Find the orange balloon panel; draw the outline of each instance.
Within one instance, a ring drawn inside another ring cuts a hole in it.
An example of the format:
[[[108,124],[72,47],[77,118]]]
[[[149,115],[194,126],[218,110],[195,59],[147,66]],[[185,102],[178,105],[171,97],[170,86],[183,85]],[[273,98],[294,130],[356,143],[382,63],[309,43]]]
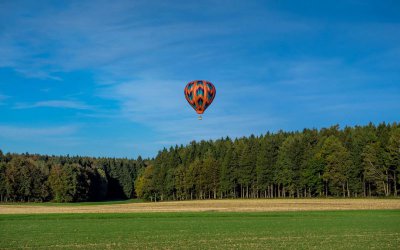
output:
[[[198,114],[203,114],[203,112],[207,109],[214,99],[216,94],[216,89],[214,85],[210,82],[203,80],[194,80],[196,81],[192,81],[187,84],[184,90],[185,97],[188,102],[195,110]]]

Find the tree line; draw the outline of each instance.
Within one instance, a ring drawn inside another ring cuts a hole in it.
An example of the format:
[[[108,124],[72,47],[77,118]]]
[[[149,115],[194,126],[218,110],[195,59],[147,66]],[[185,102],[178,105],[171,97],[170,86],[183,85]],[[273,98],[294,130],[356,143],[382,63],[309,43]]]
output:
[[[232,139],[228,137],[213,141],[192,142],[186,146],[177,146],[162,150],[146,168],[141,169],[134,186],[138,197],[150,200],[174,200],[232,198],[317,197],[358,197],[381,196],[397,196],[399,187],[400,155],[400,126],[396,123],[375,125],[371,123],[365,126],[346,127],[340,130],[338,125],[321,129],[305,129],[300,132],[288,132],[280,131],[276,133]]]
[[[289,132],[279,131],[275,133],[232,139],[228,137],[209,141],[192,142],[185,146],[181,145],[159,151],[155,158],[143,160],[140,156],[136,159],[98,158],[74,156],[52,156],[32,154],[4,154],[0,150],[0,201],[6,202],[19,201],[45,201],[68,202],[91,201],[133,198],[137,197],[151,201],[168,200],[239,198],[310,197],[348,197],[397,196],[399,187],[400,155],[400,126],[396,123],[375,125],[371,123],[365,126],[346,127],[341,130],[338,125],[327,128]]]
[[[134,181],[137,176],[139,169],[145,167],[145,163],[140,156],[137,160],[125,159],[80,157],[76,156],[72,157],[68,156],[56,156],[21,154],[4,154],[0,149],[0,201],[5,202],[42,202],[46,201],[67,202],[92,201],[106,200],[125,199],[134,197]]]

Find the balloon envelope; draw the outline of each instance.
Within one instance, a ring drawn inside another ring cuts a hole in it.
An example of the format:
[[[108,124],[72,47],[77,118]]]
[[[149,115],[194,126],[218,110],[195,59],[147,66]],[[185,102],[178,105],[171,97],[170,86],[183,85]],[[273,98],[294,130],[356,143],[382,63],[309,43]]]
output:
[[[196,81],[192,81],[187,84],[184,90],[185,97],[188,102],[195,110],[198,114],[203,114],[204,112],[214,100],[216,93],[216,88],[211,82],[203,80],[194,80]]]

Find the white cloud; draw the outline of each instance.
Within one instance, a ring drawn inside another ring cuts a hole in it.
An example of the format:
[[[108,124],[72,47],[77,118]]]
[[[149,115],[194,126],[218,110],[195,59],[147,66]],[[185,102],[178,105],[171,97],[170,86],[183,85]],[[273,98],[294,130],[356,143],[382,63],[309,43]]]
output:
[[[0,93],[0,105],[4,105],[5,104],[5,100],[9,99],[10,97],[11,96],[4,95]]]
[[[10,97],[2,94],[0,94],[0,101],[1,101],[5,100],[9,98]]]
[[[147,120],[162,119],[166,117],[175,116],[176,112],[180,112],[183,104],[184,104],[182,82],[178,81],[166,81],[155,79],[150,79],[148,80],[131,82],[115,85],[108,89],[109,95],[106,94],[105,97],[109,97],[118,101],[121,105],[122,113],[136,121],[141,120],[145,121]]]
[[[246,112],[247,107],[242,107],[240,103],[250,96],[254,96],[261,91],[265,91],[265,87],[261,86],[250,86],[242,85],[227,87],[217,85],[217,95],[214,102],[206,112],[202,121],[198,121],[196,112],[187,103],[184,97],[183,90],[185,83],[177,80],[165,81],[157,79],[148,79],[144,80],[129,82],[117,85],[108,86],[102,89],[100,95],[104,98],[109,98],[117,101],[120,106],[119,116],[149,127],[159,135],[158,142],[164,142],[185,143],[191,140],[212,139],[219,138],[225,136],[237,137],[259,132],[264,132],[269,128],[277,128],[282,119],[271,115],[266,111],[260,116],[259,110],[247,110]]]
[[[20,103],[16,104],[14,108],[19,109],[39,108],[41,107],[60,108],[69,109],[88,110],[94,108],[92,107],[79,101],[59,100],[50,100],[48,101],[42,101],[30,104],[24,103]]]
[[[107,1],[80,1],[57,6],[57,4],[4,3],[0,11],[0,22],[7,23],[0,37],[0,67],[11,67],[28,77],[49,78],[59,80],[58,72],[95,68],[97,72],[96,78],[109,82],[118,77],[122,79],[130,79],[149,68],[163,70],[171,64],[184,65],[189,62],[209,60],[215,61],[218,57],[231,56],[232,50],[228,53],[222,51],[232,45],[232,36],[250,35],[257,34],[260,23],[264,25],[263,35],[269,39],[278,34],[284,35],[300,32],[310,32],[310,25],[264,9],[260,10],[254,5],[248,5],[252,10],[252,16],[248,15],[247,11],[240,8],[240,4],[212,3],[214,8],[203,8],[211,3],[183,3],[175,4],[159,2],[153,2],[150,9],[146,2],[119,1],[111,6]],[[184,19],[176,17],[185,13],[188,16],[203,15],[201,19],[192,18]],[[26,15],[27,10],[31,15]]]
[[[218,79],[215,83],[217,88],[217,95],[212,106],[206,111],[202,121],[197,121],[197,115],[187,103],[183,95],[183,89],[186,83],[184,79],[174,80],[161,80],[160,76],[155,73],[153,77],[146,75],[140,80],[105,86],[101,88],[100,97],[116,100],[120,107],[119,116],[144,125],[151,128],[159,134],[158,142],[161,144],[173,142],[178,144],[187,142],[194,139],[213,139],[226,136],[235,137],[264,133],[268,131],[275,131],[281,128],[288,127],[297,119],[301,118],[302,114],[306,116],[314,112],[323,112],[322,110],[341,101],[348,101],[353,98],[362,98],[362,95],[369,95],[362,92],[353,93],[352,89],[356,86],[371,80],[371,75],[359,73],[357,69],[347,69],[344,63],[338,59],[327,59],[308,58],[302,60],[278,60],[271,64],[264,65],[265,72],[274,72],[274,77],[262,82],[248,82],[241,80]],[[320,104],[315,106],[316,101]]]
[[[54,127],[26,127],[20,126],[0,125],[0,137],[12,139],[23,139],[39,137],[43,137],[43,139],[61,136],[71,135],[78,131],[78,126],[74,125],[69,125]]]

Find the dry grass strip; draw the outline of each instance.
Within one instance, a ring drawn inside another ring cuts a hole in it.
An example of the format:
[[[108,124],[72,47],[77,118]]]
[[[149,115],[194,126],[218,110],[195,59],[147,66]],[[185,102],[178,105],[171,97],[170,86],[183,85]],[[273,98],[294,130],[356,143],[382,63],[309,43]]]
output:
[[[181,201],[134,203],[106,205],[88,205],[70,206],[66,205],[60,206],[34,205],[0,205],[0,214],[30,214],[53,213],[114,213],[159,212],[196,212],[209,211],[232,212],[257,212],[280,211],[310,211],[333,210],[365,210],[388,209],[400,209],[400,199],[239,199],[235,200],[209,200],[187,201]]]

